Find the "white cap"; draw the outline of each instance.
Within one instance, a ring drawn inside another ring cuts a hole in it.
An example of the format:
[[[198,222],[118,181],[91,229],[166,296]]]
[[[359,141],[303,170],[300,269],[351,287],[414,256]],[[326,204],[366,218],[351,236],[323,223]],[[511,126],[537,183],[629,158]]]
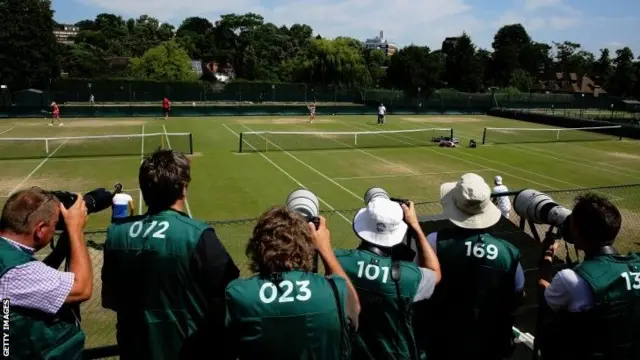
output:
[[[491,200],[491,190],[482,177],[473,173],[468,173],[463,175],[457,183],[446,183],[441,185],[441,202],[444,214],[452,223],[459,227],[469,229],[483,229],[488,228],[494,225],[500,220],[501,212]]]
[[[502,181],[503,181],[501,176],[495,176],[494,179],[495,184],[498,185],[502,185]]]
[[[382,197],[378,197],[373,200],[364,208],[359,211],[354,218],[353,223],[353,227],[356,234],[363,240],[375,245],[386,247],[392,247],[402,242],[409,226],[404,221],[404,212],[402,208],[398,203]]]

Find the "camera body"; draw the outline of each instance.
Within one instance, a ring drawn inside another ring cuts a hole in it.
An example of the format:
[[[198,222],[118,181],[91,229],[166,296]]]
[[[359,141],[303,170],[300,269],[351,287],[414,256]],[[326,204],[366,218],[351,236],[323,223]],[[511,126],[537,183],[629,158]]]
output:
[[[112,203],[113,194],[104,188],[99,188],[86,193],[83,197],[86,204],[88,214],[102,211],[110,207]],[[65,208],[70,208],[77,200],[77,194],[65,191],[60,191],[50,191],[50,193],[58,199],[63,204]],[[61,214],[56,229],[64,232],[66,229],[66,225]]]

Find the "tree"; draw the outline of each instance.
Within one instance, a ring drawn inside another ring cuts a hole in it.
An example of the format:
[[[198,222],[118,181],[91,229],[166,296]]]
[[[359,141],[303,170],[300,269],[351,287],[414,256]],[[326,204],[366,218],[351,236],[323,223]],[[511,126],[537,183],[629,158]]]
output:
[[[374,86],[379,86],[383,80],[386,72],[385,69],[388,65],[389,61],[389,57],[381,50],[377,49],[366,49],[365,52],[365,61],[371,80],[371,84]]]
[[[510,83],[510,86],[517,89],[522,92],[530,92],[531,87],[533,84],[533,80],[530,74],[526,71],[522,69],[517,69],[512,72]]]
[[[0,68],[0,84],[7,85],[13,90],[34,87],[43,89],[48,87],[51,80],[57,78],[60,72],[60,50],[52,31],[54,24],[50,0],[0,0],[0,7]]]
[[[410,94],[416,94],[419,92],[425,96],[433,92],[439,83],[440,74],[444,66],[444,62],[442,54],[438,53],[431,53],[429,48],[412,45],[402,49],[392,56],[387,73],[386,85],[390,87],[401,89]]]
[[[556,68],[557,72],[574,73],[582,75],[591,73],[594,67],[595,59],[592,53],[582,50],[580,44],[567,41],[560,43],[553,42],[557,52],[556,59]]]
[[[195,59],[199,59],[207,61],[213,58],[215,54],[214,26],[209,20],[198,17],[191,17],[184,20],[176,32],[176,40],[182,47],[186,49],[191,57]]]
[[[628,96],[632,94],[635,87],[635,84],[638,80],[635,73],[634,58],[632,50],[628,47],[625,47],[616,51],[616,57],[613,62],[615,66],[615,70],[612,78],[610,91],[622,96]]]
[[[480,89],[482,82],[482,69],[477,57],[476,48],[471,39],[465,32],[458,39],[455,45],[451,48],[446,57],[444,74],[444,81],[448,83],[450,87],[463,91],[471,92],[475,92]]]
[[[130,66],[130,74],[138,78],[149,80],[171,81],[194,80],[198,77],[191,68],[189,56],[185,50],[178,45],[176,41],[171,40],[163,43],[145,52],[142,57],[132,59]]]
[[[351,46],[350,41],[346,39],[330,40],[327,39],[313,40],[310,44],[306,52],[300,56],[291,64],[293,67],[293,77],[295,81],[305,82],[313,84],[331,85],[352,86],[365,85],[371,82],[363,57]]]
[[[549,44],[535,42],[531,42],[523,47],[520,57],[520,63],[523,70],[524,70],[533,76],[546,77],[553,69],[553,59],[550,54],[552,48]]]
[[[599,77],[606,89],[612,76],[614,71],[612,61],[610,57],[609,49],[600,49],[600,57],[594,65],[594,75]]]
[[[521,55],[523,50],[531,43],[531,39],[522,24],[505,25],[497,31],[492,46],[494,50],[492,72],[496,80],[496,84],[502,86],[509,82],[512,72],[516,69],[521,68]]]
[[[108,73],[109,65],[103,50],[88,44],[81,43],[69,46],[64,53],[63,58],[63,67],[70,77],[81,78],[96,78],[105,77]]]

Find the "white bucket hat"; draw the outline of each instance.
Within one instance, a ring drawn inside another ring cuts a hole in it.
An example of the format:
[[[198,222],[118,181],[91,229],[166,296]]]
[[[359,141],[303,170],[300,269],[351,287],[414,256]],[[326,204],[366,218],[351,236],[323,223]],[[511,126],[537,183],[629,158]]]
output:
[[[444,214],[452,223],[459,227],[469,229],[484,229],[494,225],[501,219],[501,213],[491,200],[491,190],[488,184],[479,175],[472,173],[467,173],[462,176],[458,182],[446,183],[442,184],[440,190],[441,198]]]
[[[364,208],[359,211],[354,218],[353,223],[353,227],[356,234],[363,240],[375,245],[386,247],[392,247],[402,242],[409,226],[404,221],[404,212],[402,208],[398,203],[385,198],[375,198]]]
[[[503,181],[501,176],[495,176],[494,181],[496,185],[502,185]]]

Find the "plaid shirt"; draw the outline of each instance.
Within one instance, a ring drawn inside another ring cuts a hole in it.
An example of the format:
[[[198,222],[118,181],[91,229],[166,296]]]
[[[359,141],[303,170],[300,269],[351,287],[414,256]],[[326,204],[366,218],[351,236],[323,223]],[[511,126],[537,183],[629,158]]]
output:
[[[69,294],[74,283],[75,277],[74,273],[68,272],[61,272],[39,261],[32,261],[15,267],[6,272],[0,279],[0,299],[10,299],[11,305],[31,309],[39,310],[49,314],[54,314],[58,312]],[[36,250],[6,238],[2,238],[20,250],[33,254]]]

